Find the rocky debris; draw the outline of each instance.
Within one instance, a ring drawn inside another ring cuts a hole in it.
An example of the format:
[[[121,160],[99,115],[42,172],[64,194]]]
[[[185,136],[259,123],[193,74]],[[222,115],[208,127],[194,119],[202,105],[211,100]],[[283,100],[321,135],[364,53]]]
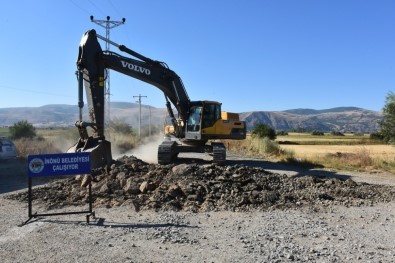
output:
[[[388,202],[395,199],[395,188],[390,186],[374,185],[355,182],[349,179],[345,180],[307,176],[289,177],[285,175],[271,173],[261,168],[251,167],[242,165],[220,166],[209,164],[186,163],[165,165],[149,164],[132,156],[122,156],[110,168],[96,171],[92,175],[92,192],[94,207],[107,207],[128,206],[133,207],[136,211],[150,209],[161,211],[171,210],[176,211],[182,210],[195,212],[214,211],[247,211],[307,207],[326,207],[334,204],[348,206],[370,205],[376,202]],[[83,176],[74,176],[54,182],[33,190],[33,200],[43,204],[49,209],[67,206],[79,206],[88,203],[88,187],[81,187]],[[27,191],[8,196],[9,198],[27,201]]]

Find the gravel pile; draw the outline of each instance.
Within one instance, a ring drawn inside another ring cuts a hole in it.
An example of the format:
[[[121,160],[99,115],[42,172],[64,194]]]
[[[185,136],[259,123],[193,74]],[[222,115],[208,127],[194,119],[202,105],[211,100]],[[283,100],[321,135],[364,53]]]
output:
[[[109,207],[130,206],[136,210],[177,211],[205,212],[212,211],[229,211],[242,212],[304,207],[326,207],[330,205],[356,206],[369,205],[379,202],[388,202],[395,199],[395,187],[362,183],[358,183],[349,179],[345,180],[307,176],[290,177],[283,175],[268,172],[261,168],[248,167],[243,165],[219,166],[208,164],[187,163],[166,165],[149,164],[132,156],[122,156],[110,168],[97,171],[93,174],[92,191],[94,207]],[[82,187],[83,176],[76,176],[56,181],[33,190],[33,201],[44,204],[47,209],[84,205],[88,202],[88,190],[86,186]],[[11,195],[7,197],[27,202],[27,191]]]

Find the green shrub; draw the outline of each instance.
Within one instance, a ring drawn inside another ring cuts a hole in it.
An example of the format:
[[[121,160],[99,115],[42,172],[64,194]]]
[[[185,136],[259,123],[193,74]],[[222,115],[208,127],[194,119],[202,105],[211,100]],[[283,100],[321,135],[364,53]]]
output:
[[[36,136],[36,130],[31,123],[30,124],[27,120],[23,120],[16,123],[9,128],[11,137],[13,139],[28,138],[32,138]]]
[[[288,132],[284,131],[278,131],[276,132],[277,136],[288,136]]]
[[[258,123],[253,129],[251,134],[260,138],[264,138],[266,137],[270,139],[271,140],[275,140],[276,138],[276,134],[275,130],[268,125],[260,123]]]
[[[324,133],[321,131],[314,130],[311,134],[315,136],[324,136]]]
[[[110,128],[114,130],[115,132],[126,135],[132,135],[133,133],[133,131],[132,126],[126,123],[119,120],[112,120],[114,121],[110,121]]]
[[[344,134],[338,131],[333,131],[332,130],[331,135],[336,136],[346,136]]]
[[[251,139],[250,150],[259,154],[264,155],[279,155],[282,151],[278,143],[269,139],[268,137],[261,138],[257,137],[255,137]]]
[[[381,133],[377,132],[375,133],[371,133],[369,137],[371,138],[369,139],[375,140],[384,141],[384,137]]]

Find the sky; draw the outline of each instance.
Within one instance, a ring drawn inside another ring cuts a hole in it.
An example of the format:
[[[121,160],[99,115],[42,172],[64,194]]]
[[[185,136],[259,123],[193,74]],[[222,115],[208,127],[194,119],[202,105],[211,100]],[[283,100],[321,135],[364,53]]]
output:
[[[321,110],[337,107],[352,106],[380,112],[384,106],[386,94],[395,91],[395,0],[251,0],[247,1],[225,0],[210,1],[160,0],[153,1],[117,0],[35,0],[2,1],[1,9],[0,74],[0,108],[15,107],[35,107],[51,104],[62,104],[77,105],[77,80],[75,74],[79,43],[84,32],[92,28],[105,37],[105,29],[90,21],[91,14],[96,19],[105,20],[108,15],[112,21],[119,21],[125,18],[127,22],[110,30],[110,39],[152,59],[164,62],[181,77],[191,100],[212,100],[221,102],[223,110],[232,112],[271,111],[305,108]],[[136,96],[143,95],[142,103],[160,108],[165,108],[165,100],[162,92],[156,87],[111,70],[110,77],[110,101],[136,102]],[[113,51],[128,57],[115,47],[111,47]],[[105,49],[105,43],[101,42],[102,48]]]

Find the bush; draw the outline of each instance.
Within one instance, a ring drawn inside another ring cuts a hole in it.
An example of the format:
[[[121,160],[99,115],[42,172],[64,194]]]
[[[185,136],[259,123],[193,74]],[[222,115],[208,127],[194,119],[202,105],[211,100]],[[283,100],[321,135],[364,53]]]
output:
[[[260,138],[264,138],[266,137],[270,139],[271,140],[275,140],[276,138],[276,134],[275,130],[268,125],[259,123],[259,124],[256,125],[252,131],[252,134]]]
[[[284,131],[277,131],[276,135],[277,133],[277,136],[288,136],[288,132]]]
[[[346,136],[344,134],[338,131],[333,131],[332,130],[331,135],[336,136]]]
[[[132,126],[124,122],[117,120],[113,120],[115,121],[110,121],[110,126],[115,132],[126,135],[132,135],[133,133],[133,131]]]
[[[30,124],[27,120],[23,120],[16,123],[9,128],[10,132],[10,135],[12,139],[28,138],[32,138],[36,136],[36,131],[32,124]]]
[[[375,140],[384,141],[384,135],[380,134],[382,133],[376,132],[378,133],[371,133],[370,135],[370,139]]]
[[[18,156],[27,158],[26,157],[29,155],[36,154],[44,154],[61,153],[62,151],[55,146],[53,142],[47,141],[41,137],[37,137],[33,139],[27,138],[23,138],[15,140],[15,144],[17,149]]]
[[[256,153],[263,155],[279,155],[281,151],[281,148],[280,148],[278,143],[271,140],[267,137],[262,138],[256,137],[255,137],[251,139],[250,144],[249,150]]]
[[[318,131],[316,130],[311,133],[311,134],[315,136],[324,136],[324,133],[322,131]]]
[[[264,156],[269,157],[274,157],[286,159],[290,159],[294,158],[294,152],[287,150],[282,149],[277,142],[271,140],[267,137],[263,138],[256,137],[252,137],[249,141],[249,146],[248,151],[251,152]]]

